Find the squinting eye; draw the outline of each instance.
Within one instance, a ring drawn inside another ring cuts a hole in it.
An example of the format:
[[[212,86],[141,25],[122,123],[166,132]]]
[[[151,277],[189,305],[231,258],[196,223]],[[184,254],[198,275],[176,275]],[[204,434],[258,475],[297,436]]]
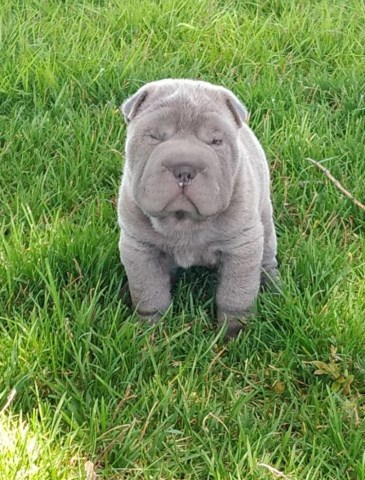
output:
[[[223,143],[223,140],[219,139],[213,139],[211,143],[212,145],[219,146]]]
[[[156,141],[161,141],[161,140],[158,136],[151,134],[147,135],[152,139]]]

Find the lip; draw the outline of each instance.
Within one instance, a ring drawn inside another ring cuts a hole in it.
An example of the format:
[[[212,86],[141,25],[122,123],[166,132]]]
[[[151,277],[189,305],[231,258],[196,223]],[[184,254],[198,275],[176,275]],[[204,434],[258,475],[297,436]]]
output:
[[[174,210],[170,210],[168,211],[164,210],[158,213],[148,215],[159,220],[170,219],[175,219],[177,222],[182,224],[189,221],[191,222],[198,223],[204,220],[205,218],[201,216],[197,210],[193,211],[188,211],[184,209],[178,209]]]

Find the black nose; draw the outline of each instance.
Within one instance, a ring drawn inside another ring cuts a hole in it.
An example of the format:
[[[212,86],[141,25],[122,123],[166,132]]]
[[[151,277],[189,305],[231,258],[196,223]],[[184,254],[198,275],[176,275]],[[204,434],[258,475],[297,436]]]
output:
[[[171,171],[181,187],[190,185],[197,173],[197,169],[190,165],[177,165],[173,167],[172,166]]]

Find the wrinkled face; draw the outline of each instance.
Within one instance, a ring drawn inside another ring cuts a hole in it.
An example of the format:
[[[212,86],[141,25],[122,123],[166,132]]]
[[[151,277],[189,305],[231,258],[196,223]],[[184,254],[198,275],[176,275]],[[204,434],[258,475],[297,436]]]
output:
[[[186,91],[164,97],[163,92],[159,92],[155,102],[151,101],[145,111],[141,110],[129,124],[126,149],[127,157],[127,169],[130,173],[130,186],[133,198],[143,211],[155,221],[179,228],[187,228],[225,210],[230,203],[239,162],[239,156],[237,143],[238,127],[231,112],[224,104],[217,106],[208,94],[202,102],[190,101]]]

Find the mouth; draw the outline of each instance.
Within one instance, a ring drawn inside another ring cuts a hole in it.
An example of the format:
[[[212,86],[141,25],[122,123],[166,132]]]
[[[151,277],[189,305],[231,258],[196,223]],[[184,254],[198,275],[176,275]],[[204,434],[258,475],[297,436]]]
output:
[[[169,211],[163,211],[157,214],[150,215],[150,216],[161,220],[165,219],[172,218],[178,221],[178,222],[182,222],[188,220],[195,221],[199,221],[200,219],[199,215],[195,213],[179,209],[181,210]]]
[[[211,217],[203,216],[197,211],[193,212],[189,212],[184,210],[178,210],[176,211],[171,213],[166,217],[174,218],[177,222],[177,224],[185,225],[190,224],[200,224],[205,221]]]
[[[178,194],[171,199],[160,212],[161,216],[167,216],[172,217],[180,221],[187,219],[194,220],[201,217],[199,209],[194,202],[190,199],[184,187],[178,193]]]
[[[175,212],[175,215],[174,213],[176,219],[180,221],[180,220],[184,220],[187,216],[187,212],[186,212],[182,210],[179,210]]]

